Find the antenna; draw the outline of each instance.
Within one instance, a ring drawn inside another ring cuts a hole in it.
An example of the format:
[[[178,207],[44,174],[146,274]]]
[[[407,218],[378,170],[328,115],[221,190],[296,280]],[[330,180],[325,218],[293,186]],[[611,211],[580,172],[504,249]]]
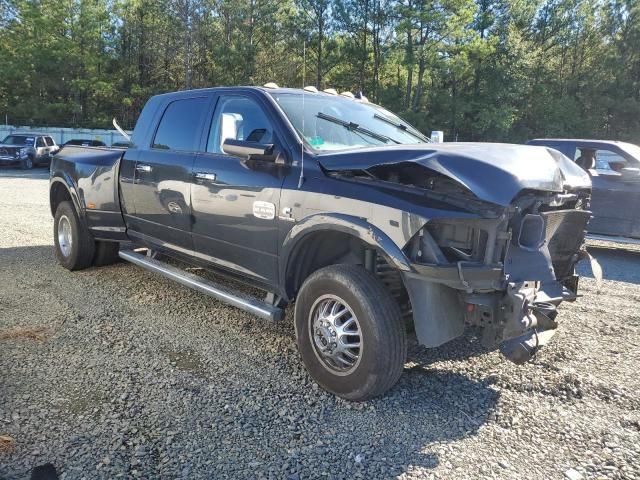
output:
[[[305,84],[306,62],[306,38],[303,41],[303,55],[302,78],[302,121],[301,156],[300,173],[298,185],[298,189],[300,189],[304,181],[304,142],[305,120]]]
[[[121,135],[127,139],[127,141],[131,141],[131,137],[120,127],[115,118],[113,118],[112,123],[115,128]]]

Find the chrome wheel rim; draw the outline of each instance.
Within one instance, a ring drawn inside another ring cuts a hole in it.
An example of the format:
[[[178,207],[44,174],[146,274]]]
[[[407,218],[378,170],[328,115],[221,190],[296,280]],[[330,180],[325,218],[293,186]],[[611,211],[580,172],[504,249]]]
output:
[[[322,365],[334,374],[342,376],[350,374],[358,367],[362,356],[362,335],[360,326],[355,314],[349,305],[338,296],[328,294],[320,297],[315,301],[310,311],[309,322],[309,335],[314,353]]]
[[[71,253],[73,241],[72,236],[72,230],[70,221],[66,215],[60,217],[58,224],[58,242],[59,248],[64,257],[68,257]]]

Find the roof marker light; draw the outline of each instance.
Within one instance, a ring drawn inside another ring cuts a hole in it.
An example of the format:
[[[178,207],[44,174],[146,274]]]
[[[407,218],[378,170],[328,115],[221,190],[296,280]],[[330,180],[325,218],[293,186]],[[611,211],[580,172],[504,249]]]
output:
[[[363,94],[361,90],[354,95],[355,99],[356,99],[364,103],[368,103],[369,101],[367,97]]]
[[[346,97],[351,98],[355,98],[354,94],[352,92],[344,91],[346,92],[341,92],[340,95]]]
[[[274,82],[269,82],[263,85],[264,88],[275,89],[279,88],[279,86]]]
[[[318,91],[316,87],[314,86],[306,86],[305,88],[304,86],[304,91],[313,93],[317,93]]]
[[[326,88],[328,89],[323,90],[323,92],[329,94],[334,95],[338,95],[338,93],[335,89],[331,88]]]

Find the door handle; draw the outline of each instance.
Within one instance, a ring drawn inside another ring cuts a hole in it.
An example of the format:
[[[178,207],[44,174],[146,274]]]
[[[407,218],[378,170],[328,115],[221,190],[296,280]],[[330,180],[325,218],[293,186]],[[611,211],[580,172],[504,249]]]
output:
[[[152,171],[152,167],[149,165],[140,164],[136,165],[135,169],[140,172],[150,173]]]
[[[197,172],[193,174],[195,178],[201,180],[211,181],[211,182],[215,181],[217,177],[216,174],[212,173],[201,172]]]

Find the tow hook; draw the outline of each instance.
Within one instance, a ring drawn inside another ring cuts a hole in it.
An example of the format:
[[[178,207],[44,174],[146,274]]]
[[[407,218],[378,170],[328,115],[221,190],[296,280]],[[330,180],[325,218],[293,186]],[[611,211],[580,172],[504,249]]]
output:
[[[530,360],[535,355],[539,348],[547,343],[552,338],[556,331],[557,323],[555,320],[557,313],[555,305],[545,302],[537,302],[530,305],[530,309],[534,314],[537,320],[536,327],[529,330],[522,335],[508,340],[504,342],[500,345],[500,350],[507,359],[517,364],[523,364]]]

